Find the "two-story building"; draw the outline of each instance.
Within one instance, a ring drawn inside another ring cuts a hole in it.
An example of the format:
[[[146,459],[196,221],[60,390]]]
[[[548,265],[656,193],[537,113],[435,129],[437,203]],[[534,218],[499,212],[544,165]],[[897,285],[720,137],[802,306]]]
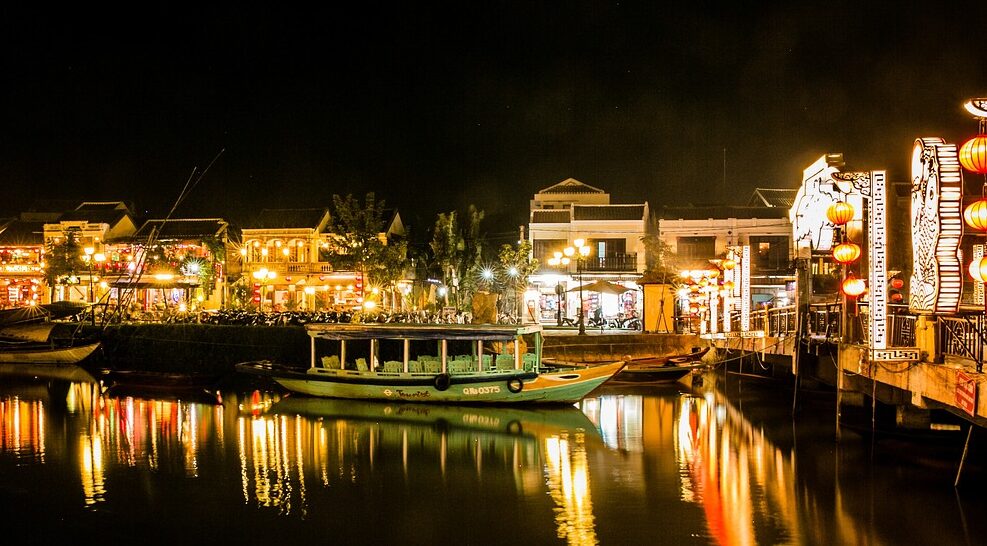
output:
[[[43,233],[44,221],[32,221],[23,214],[16,218],[0,219],[0,308],[42,304],[47,303],[49,292],[44,284],[44,242]]]
[[[136,303],[141,310],[148,311],[168,309],[218,309],[225,305],[227,290],[226,256],[230,247],[230,225],[222,218],[193,218],[189,219],[152,219],[145,221],[133,236],[108,241],[105,259],[101,265],[103,276],[111,284],[110,302],[118,302],[123,295],[129,303]],[[133,290],[134,294],[126,296],[125,290]]]
[[[648,203],[611,204],[609,192],[570,178],[536,192],[530,203],[528,238],[532,246],[532,257],[539,261],[539,270],[529,278],[530,285],[525,297],[529,315],[542,322],[553,323],[564,317],[577,318],[580,303],[578,287],[601,279],[627,289],[622,294],[609,294],[583,290],[583,316],[590,317],[598,312],[607,317],[640,313],[641,300],[638,283],[646,267],[644,239],[647,232],[650,213]],[[551,265],[549,260],[580,240],[589,248],[589,255],[583,258],[574,255],[567,264]]]
[[[94,302],[98,300],[97,293],[101,283],[105,283],[102,272],[105,268],[105,261],[111,250],[106,241],[124,240],[132,236],[137,231],[131,207],[126,202],[83,202],[73,209],[58,216],[57,220],[48,221],[43,224],[44,245],[58,245],[65,241],[66,237],[72,236],[83,252],[80,256],[86,265],[67,283],[54,285],[52,301],[71,301]]]
[[[664,207],[657,212],[656,233],[671,252],[669,265],[681,270],[709,269],[711,260],[724,259],[730,247],[750,246],[752,259],[751,286],[754,303],[770,302],[779,305],[787,304],[791,297],[794,283],[792,232],[788,211],[797,190],[774,190],[758,189],[746,206],[727,206],[721,205]]]

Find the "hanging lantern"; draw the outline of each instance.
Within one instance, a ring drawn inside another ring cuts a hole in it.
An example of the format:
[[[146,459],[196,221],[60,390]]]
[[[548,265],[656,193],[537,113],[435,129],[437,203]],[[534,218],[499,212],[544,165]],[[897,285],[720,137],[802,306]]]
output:
[[[904,286],[904,282],[901,278],[895,277],[890,280],[890,287],[895,290],[901,290]]]
[[[731,270],[735,268],[737,263],[733,260],[731,259],[727,259],[722,262],[723,269],[726,270]]]
[[[733,281],[725,281],[723,284],[723,288],[726,290],[731,291],[734,289],[735,285]]]
[[[987,199],[983,198],[972,203],[966,207],[963,214],[965,223],[971,228],[980,231],[987,231]]]
[[[860,247],[854,243],[850,242],[844,242],[834,248],[832,253],[835,260],[842,264],[846,264],[854,262],[859,258],[861,251]]]
[[[866,284],[864,280],[853,276],[849,276],[842,282],[842,287],[843,291],[847,296],[854,297],[861,295],[866,290]]]
[[[968,272],[973,279],[979,282],[987,282],[987,258],[982,257],[978,259],[973,260],[968,267]]]
[[[828,220],[835,225],[844,225],[852,219],[854,214],[854,209],[848,202],[838,201],[828,207],[826,214]]]
[[[969,171],[978,174],[987,174],[987,134],[979,134],[963,144],[959,151],[959,160],[962,166]]]

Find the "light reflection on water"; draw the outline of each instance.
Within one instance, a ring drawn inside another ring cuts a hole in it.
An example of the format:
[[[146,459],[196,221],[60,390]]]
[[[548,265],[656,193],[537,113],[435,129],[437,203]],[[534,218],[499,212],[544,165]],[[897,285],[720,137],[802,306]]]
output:
[[[31,477],[16,485],[47,504],[71,511],[74,497],[79,511],[108,509],[112,515],[158,526],[133,498],[152,503],[169,498],[168,513],[185,514],[187,498],[211,499],[196,506],[206,524],[248,537],[297,521],[295,531],[315,537],[352,533],[367,521],[380,523],[365,531],[386,542],[502,542],[505,535],[481,535],[467,529],[489,521],[516,520],[531,542],[557,541],[575,545],[663,540],[734,545],[769,543],[891,543],[853,509],[855,488],[841,488],[838,471],[829,483],[796,471],[806,458],[810,467],[838,466],[823,453],[779,446],[719,392],[694,393],[672,388],[623,391],[616,389],[583,401],[578,408],[549,410],[356,403],[257,393],[247,396],[225,393],[222,404],[107,397],[94,384],[74,383],[66,387],[12,386],[0,393],[0,471],[14,482],[36,469],[59,473],[57,489],[32,490]],[[277,518],[256,523],[257,510]],[[326,523],[327,512],[341,517]],[[0,509],[7,502],[0,488]]]

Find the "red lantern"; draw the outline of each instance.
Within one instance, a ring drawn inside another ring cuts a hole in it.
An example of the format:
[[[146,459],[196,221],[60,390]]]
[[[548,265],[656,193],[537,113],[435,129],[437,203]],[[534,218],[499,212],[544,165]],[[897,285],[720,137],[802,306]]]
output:
[[[897,290],[901,290],[904,286],[904,282],[901,278],[895,277],[891,279],[890,284],[891,288]]]
[[[987,282],[987,258],[983,258],[974,259],[968,267],[968,272],[973,279],[980,282]]]
[[[857,278],[851,275],[849,276],[843,281],[842,286],[843,291],[847,296],[856,297],[860,295],[865,291],[866,287],[865,280]]]
[[[966,207],[963,214],[965,223],[971,228],[980,231],[987,231],[987,199],[982,198],[972,203]]]
[[[861,251],[859,246],[851,242],[844,242],[834,248],[832,253],[835,260],[842,264],[852,263],[859,258]]]
[[[979,174],[987,174],[987,135],[983,134],[979,134],[972,138],[962,145],[959,151],[959,160],[963,167],[969,171]]]
[[[829,206],[826,213],[827,219],[835,225],[844,225],[852,219],[854,214],[854,209],[848,202],[838,201]]]

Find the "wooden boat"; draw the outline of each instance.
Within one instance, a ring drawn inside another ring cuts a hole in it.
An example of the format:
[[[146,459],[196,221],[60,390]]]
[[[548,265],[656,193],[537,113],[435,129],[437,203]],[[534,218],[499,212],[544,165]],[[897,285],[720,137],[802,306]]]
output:
[[[60,347],[47,343],[18,342],[0,344],[0,363],[18,364],[55,365],[72,365],[77,364],[87,358],[100,346],[99,342],[90,343],[76,346]]]
[[[96,383],[96,379],[90,372],[74,364],[68,364],[11,362],[0,361],[0,377],[13,377],[32,378],[83,383]]]
[[[305,326],[311,340],[311,360],[308,370],[277,365],[267,361],[237,364],[238,371],[271,377],[280,385],[291,391],[314,396],[350,399],[479,404],[541,403],[570,404],[580,400],[623,368],[623,361],[588,368],[546,373],[541,370],[542,328],[538,325],[309,324]],[[338,352],[328,355],[319,355],[319,340],[338,341]],[[389,353],[394,360],[380,360]]]
[[[624,382],[647,383],[677,381],[694,370],[706,368],[706,364],[700,359],[709,351],[708,347],[702,350],[689,353],[655,357],[625,358],[626,366],[613,378],[613,382]],[[548,366],[558,370],[587,368],[597,366],[591,363],[545,360]]]
[[[104,394],[113,398],[129,397],[152,400],[180,400],[214,404],[221,403],[221,396],[215,386],[221,376],[216,374],[192,374],[127,370],[102,370],[101,376],[105,387]]]
[[[709,351],[708,347],[703,350],[691,353],[664,357],[650,357],[631,359],[627,361],[627,366],[615,377],[615,381],[642,382],[676,381],[695,370],[706,368],[706,364],[702,362],[702,357]]]

